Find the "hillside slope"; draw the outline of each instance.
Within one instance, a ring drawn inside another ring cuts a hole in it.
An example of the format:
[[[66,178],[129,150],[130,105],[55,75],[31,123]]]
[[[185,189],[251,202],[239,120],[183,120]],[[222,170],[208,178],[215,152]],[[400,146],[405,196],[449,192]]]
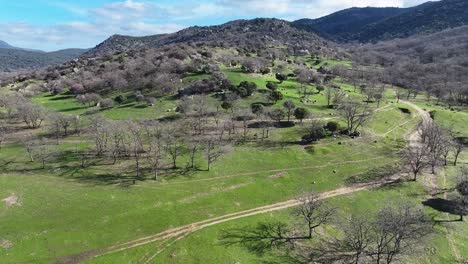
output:
[[[294,26],[316,32],[331,39],[343,42],[352,42],[356,41],[365,43],[398,38],[405,38],[413,35],[434,33],[447,29],[462,26],[468,24],[468,1],[464,0],[444,0],[436,2],[428,2],[418,6],[404,9],[386,8],[371,8],[349,9],[315,20],[299,20],[294,22]]]
[[[43,68],[47,66],[60,64],[70,60],[77,57],[87,51],[83,49],[69,49],[52,52],[41,52],[16,49],[0,48],[0,71],[8,71]]]
[[[364,8],[352,8],[340,11],[318,19],[301,19],[293,22],[293,25],[298,28],[317,32],[324,37],[339,41],[345,41],[353,37],[353,35],[357,34],[367,26],[367,25],[381,21],[387,18],[401,14],[407,11],[407,9],[399,8],[379,8],[368,7]]]
[[[330,45],[329,43],[314,33],[303,30],[293,27],[291,23],[283,20],[258,18],[251,20],[238,20],[217,26],[201,27],[196,26],[188,28],[172,34],[137,37],[114,35],[88,52],[86,55],[93,56],[98,54],[120,52],[118,51],[136,50],[144,48],[154,48],[161,47],[166,45],[184,43],[215,43],[222,46],[249,48],[257,48],[263,46],[284,45],[292,48],[297,47],[297,48],[314,46],[318,49],[325,48]]]

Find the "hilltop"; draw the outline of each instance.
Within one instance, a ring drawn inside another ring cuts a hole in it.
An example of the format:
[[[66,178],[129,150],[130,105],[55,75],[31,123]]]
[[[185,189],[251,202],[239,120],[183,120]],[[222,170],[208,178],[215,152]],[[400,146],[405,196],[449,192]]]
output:
[[[420,34],[426,34],[438,32],[446,29],[458,27],[468,24],[468,1],[462,0],[445,0],[436,2],[428,2],[415,7],[399,9],[397,8],[355,8],[342,11],[333,14],[316,20],[306,19],[295,21],[294,24],[298,27],[314,32],[316,32],[333,40],[341,42],[374,42],[398,38],[404,38]]]

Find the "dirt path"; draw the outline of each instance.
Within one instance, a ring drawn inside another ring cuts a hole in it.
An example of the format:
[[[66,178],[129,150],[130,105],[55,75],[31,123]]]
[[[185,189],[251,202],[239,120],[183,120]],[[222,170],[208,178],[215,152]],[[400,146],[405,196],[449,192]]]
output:
[[[157,243],[156,247],[149,250],[137,263],[149,263],[155,258],[176,242],[195,232],[208,227],[235,220],[265,213],[282,210],[297,206],[301,203],[297,198],[286,201],[259,207],[208,219],[179,227],[166,230],[153,235],[121,243],[118,243],[103,249],[90,251],[80,254],[64,258],[58,263],[78,263],[88,259],[107,255],[146,245],[153,243]],[[345,187],[330,191],[318,194],[318,199],[322,200],[326,199],[381,187],[398,182],[403,175],[399,173],[382,180]],[[431,120],[429,116],[424,110],[409,102],[403,101],[402,102],[414,108],[422,116],[424,121]],[[413,131],[407,138],[410,144],[418,144],[419,139],[419,135],[418,131]],[[283,170],[272,170],[267,172],[285,171]],[[246,173],[241,175],[257,174],[256,173]],[[352,161],[347,163],[354,163]],[[229,177],[236,177],[234,175]]]
[[[175,239],[170,243],[158,249],[156,253],[140,263],[147,263],[163,252],[172,244],[186,236],[199,230],[215,225],[230,221],[247,217],[290,208],[298,205],[302,202],[297,199],[292,199],[287,201],[233,213],[222,216],[209,219],[161,232],[154,235],[114,245],[103,250],[91,257],[97,257],[123,251],[156,242],[162,242],[163,245],[166,240]],[[354,193],[384,186],[397,182],[401,175],[398,174],[386,179],[369,183],[358,184],[349,187],[345,187],[330,191],[321,193],[317,196],[321,200],[333,197]]]
[[[437,195],[439,192],[439,186],[436,175],[431,174],[426,177],[426,182],[430,190],[430,195],[433,196]],[[460,254],[454,242],[451,231],[447,228],[445,228],[446,232],[446,237],[448,241],[453,254],[457,260],[461,260]],[[433,122],[428,112],[424,111],[423,109],[416,105],[410,102],[406,101],[401,101],[410,106],[418,111],[419,115],[423,117],[423,122]],[[439,173],[442,177],[443,181],[443,189],[446,189],[446,176],[444,170]],[[418,144],[419,138],[415,137],[418,135],[413,133],[412,138],[410,139],[413,144]],[[447,200],[447,192],[444,192],[443,198]],[[445,213],[447,218],[445,219],[450,220],[450,216],[449,213]]]

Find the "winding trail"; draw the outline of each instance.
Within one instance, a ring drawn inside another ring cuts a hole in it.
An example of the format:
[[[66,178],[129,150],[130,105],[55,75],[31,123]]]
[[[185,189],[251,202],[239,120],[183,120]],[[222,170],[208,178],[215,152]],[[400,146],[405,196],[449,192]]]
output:
[[[199,230],[230,221],[270,212],[282,210],[297,206],[302,202],[298,199],[292,199],[286,201],[241,211],[220,216],[189,224],[179,227],[166,230],[152,235],[129,241],[115,244],[106,248],[94,250],[71,256],[65,257],[57,263],[79,263],[85,260],[120,252],[154,243],[157,244],[148,250],[136,263],[150,263],[159,255],[176,242]],[[334,197],[350,194],[394,184],[399,182],[403,175],[401,172],[377,181],[344,187],[318,194],[317,199],[322,200]],[[419,107],[410,102],[400,101],[415,109],[425,122],[430,120],[429,114]],[[420,134],[416,129],[406,137],[410,145],[419,144]],[[272,170],[268,172],[284,171],[285,169],[280,170]],[[240,175],[250,175],[249,173]],[[233,175],[229,177],[234,177],[237,175]],[[257,172],[251,174],[256,174]]]

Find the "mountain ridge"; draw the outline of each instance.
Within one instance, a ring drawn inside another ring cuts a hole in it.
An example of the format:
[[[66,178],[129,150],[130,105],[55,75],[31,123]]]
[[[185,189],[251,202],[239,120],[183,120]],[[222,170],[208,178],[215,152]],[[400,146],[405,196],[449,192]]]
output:
[[[242,46],[246,47],[254,45],[269,45],[279,43],[299,46],[309,44],[321,45],[325,47],[330,45],[326,40],[320,37],[315,32],[306,31],[295,27],[288,21],[272,18],[257,18],[249,20],[235,20],[220,25],[210,26],[195,26],[187,28],[171,34],[160,34],[141,37],[137,37],[118,35],[113,35],[86,53],[85,56],[92,56],[109,52],[114,53],[133,49],[152,48],[160,47],[173,44],[197,42],[214,42],[228,46]]]
[[[357,42],[366,43],[392,39],[409,37],[414,35],[435,33],[447,29],[467,25],[468,23],[468,1],[464,0],[443,0],[439,1],[427,2],[417,6],[408,8],[354,8],[343,10],[327,16],[317,19],[303,19],[292,22],[295,26],[318,34],[331,40],[342,42]]]

